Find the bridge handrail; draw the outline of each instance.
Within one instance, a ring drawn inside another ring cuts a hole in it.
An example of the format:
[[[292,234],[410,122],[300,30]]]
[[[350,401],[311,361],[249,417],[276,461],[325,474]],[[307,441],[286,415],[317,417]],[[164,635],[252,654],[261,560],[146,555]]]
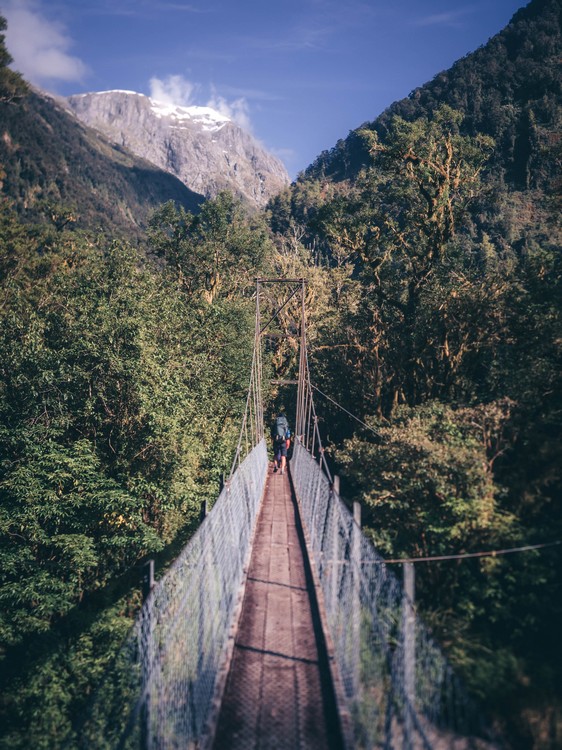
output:
[[[322,590],[327,621],[344,694],[345,708],[351,719],[354,747],[417,747],[427,749],[438,746],[454,747],[459,738],[483,732],[481,718],[454,675],[444,655],[425,626],[417,618],[413,637],[407,635],[406,618],[414,611],[405,596],[401,582],[390,570],[369,539],[364,535],[323,470],[323,452],[317,460],[297,439],[291,462],[291,474],[312,549],[313,559]]]
[[[206,736],[219,672],[225,657],[225,647],[234,615],[259,506],[264,490],[268,461],[266,444],[263,438],[250,452],[231,477],[209,514],[175,561],[147,598],[111,672],[107,674],[96,696],[88,719],[81,733],[80,745],[91,750],[106,748],[133,748],[192,747]]]

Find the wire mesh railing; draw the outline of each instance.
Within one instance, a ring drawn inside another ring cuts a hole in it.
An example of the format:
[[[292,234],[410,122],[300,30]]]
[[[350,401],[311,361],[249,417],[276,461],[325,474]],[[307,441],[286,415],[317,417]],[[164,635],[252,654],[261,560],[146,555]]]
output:
[[[233,621],[258,509],[263,492],[267,470],[267,451],[265,441],[261,440],[250,452],[226,484],[212,510],[180,555],[149,595],[126,642],[120,652],[113,669],[108,673],[99,689],[87,722],[81,734],[81,746],[90,750],[106,748],[140,748],[147,750],[200,747],[209,731],[209,722],[216,697],[217,681],[226,653],[225,647]]]
[[[346,505],[342,502],[322,468],[324,461],[323,452],[317,459],[297,440],[290,468],[323,593],[326,616],[341,681],[344,707],[349,715],[353,748],[455,748],[492,747],[481,738],[482,728],[480,717],[462,689],[446,659],[428,631],[415,615],[412,603],[405,595],[402,584],[388,568],[371,543],[363,534]]]

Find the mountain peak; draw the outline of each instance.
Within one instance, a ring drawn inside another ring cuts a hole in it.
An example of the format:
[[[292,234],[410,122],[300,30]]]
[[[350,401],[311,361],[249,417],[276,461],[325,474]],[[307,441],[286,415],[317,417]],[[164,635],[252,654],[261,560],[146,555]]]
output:
[[[67,103],[78,118],[88,125],[100,131],[113,141],[178,177],[188,188],[211,198],[225,188],[252,204],[262,207],[271,198],[287,186],[290,180],[283,164],[266,150],[252,135],[241,128],[227,116],[209,107],[178,105],[153,99],[143,94],[124,90],[115,90],[74,95],[68,98]]]
[[[72,100],[89,97],[102,97],[115,98],[115,95],[124,95],[128,97],[136,97],[149,103],[153,113],[158,117],[167,118],[180,122],[192,121],[199,124],[205,129],[211,131],[218,130],[228,122],[233,121],[229,117],[208,106],[190,105],[180,105],[166,101],[161,101],[137,92],[128,90],[115,89],[104,91],[73,95]]]

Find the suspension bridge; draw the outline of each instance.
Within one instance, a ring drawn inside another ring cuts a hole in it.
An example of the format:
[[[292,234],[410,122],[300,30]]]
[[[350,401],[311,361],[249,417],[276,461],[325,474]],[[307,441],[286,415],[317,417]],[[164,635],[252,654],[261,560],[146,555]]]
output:
[[[231,473],[212,509],[166,574],[150,590],[135,624],[112,669],[100,687],[82,731],[81,746],[86,748],[235,750],[245,748],[313,749],[406,748],[411,750],[489,748],[498,747],[485,736],[481,719],[461,688],[438,645],[416,615],[411,587],[412,569],[406,565],[404,583],[397,578],[361,531],[357,506],[350,510],[339,496],[337,477],[333,477],[326,461],[315,408],[307,356],[305,314],[305,280],[282,280],[288,287],[287,299],[264,325],[260,309],[261,287],[275,280],[257,281],[255,343],[245,411]],[[262,392],[262,353],[264,332],[281,309],[300,295],[300,347],[294,447],[287,474],[273,473],[268,461]]]

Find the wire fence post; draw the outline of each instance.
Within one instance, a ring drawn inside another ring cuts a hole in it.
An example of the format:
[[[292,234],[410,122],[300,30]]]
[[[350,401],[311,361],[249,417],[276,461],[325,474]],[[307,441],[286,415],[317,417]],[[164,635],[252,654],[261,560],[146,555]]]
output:
[[[357,697],[360,690],[360,658],[361,646],[360,642],[361,638],[361,604],[360,597],[361,575],[361,504],[354,500],[353,505],[352,548],[351,559],[353,568],[353,585],[352,618],[353,640],[352,646],[353,652],[353,680],[354,692]]]
[[[413,746],[413,714],[415,710],[416,699],[415,690],[415,646],[416,630],[414,605],[415,597],[415,570],[413,562],[405,562],[403,566],[403,610],[404,632],[404,680],[405,702],[404,728],[405,734],[405,749],[410,750]]]
[[[338,593],[340,576],[339,569],[340,562],[339,555],[339,518],[338,509],[340,485],[340,476],[334,475],[333,479],[332,490],[330,497],[330,503],[327,512],[330,514],[332,526],[331,551],[331,562],[330,605],[331,616],[337,609]]]
[[[151,744],[151,725],[152,721],[151,708],[151,691],[152,671],[154,660],[153,623],[153,616],[151,610],[147,607],[145,619],[145,634],[144,645],[141,639],[141,647],[145,647],[142,662],[143,667],[142,682],[142,693],[144,697],[141,714],[141,750],[150,750]],[[155,562],[151,558],[143,567],[141,579],[143,602],[147,600],[154,587],[155,579],[154,580]]]
[[[333,490],[335,494],[339,497],[340,493],[340,476],[338,475],[334,475],[333,478]]]

